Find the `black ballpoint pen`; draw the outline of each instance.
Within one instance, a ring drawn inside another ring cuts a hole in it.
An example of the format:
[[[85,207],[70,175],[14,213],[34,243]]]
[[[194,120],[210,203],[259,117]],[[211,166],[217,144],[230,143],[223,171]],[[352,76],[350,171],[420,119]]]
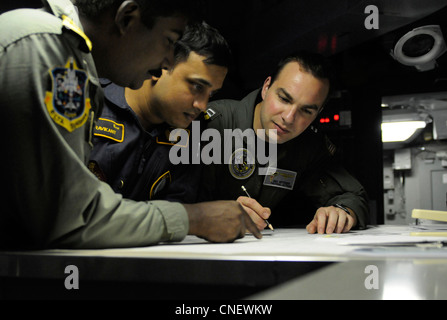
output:
[[[244,187],[246,186],[241,186],[242,190],[244,191],[248,198],[252,198],[251,197],[248,192],[246,188]],[[272,225],[271,225],[267,219],[264,219],[264,220],[269,228],[270,229],[273,231],[274,231],[274,229]]]

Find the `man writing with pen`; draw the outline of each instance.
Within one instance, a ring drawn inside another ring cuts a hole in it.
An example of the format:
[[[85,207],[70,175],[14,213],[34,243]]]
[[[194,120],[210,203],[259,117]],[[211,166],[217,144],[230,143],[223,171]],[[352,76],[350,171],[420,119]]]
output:
[[[210,103],[208,111],[209,116],[208,127],[218,130],[223,138],[225,129],[252,129],[256,132],[263,129],[266,135],[265,140],[269,143],[276,143],[277,151],[277,160],[274,167],[268,167],[265,175],[258,174],[262,166],[255,155],[250,154],[249,147],[233,150],[232,159],[254,157],[253,163],[242,167],[229,164],[215,164],[204,166],[203,170],[200,200],[237,199],[261,231],[270,225],[266,219],[275,225],[275,219],[281,215],[301,215],[303,219],[307,219],[306,228],[309,233],[340,233],[347,232],[353,228],[365,228],[368,220],[367,195],[361,184],[344,169],[336,160],[336,148],[325,135],[321,134],[311,125],[323,108],[328,99],[331,85],[331,72],[326,62],[320,55],[304,52],[300,52],[282,60],[274,76],[266,79],[261,89],[253,92],[240,101],[230,100],[221,100]],[[304,216],[301,203],[296,200],[302,196],[316,209],[309,218]],[[288,198],[291,202],[292,210],[282,211],[274,210]]]

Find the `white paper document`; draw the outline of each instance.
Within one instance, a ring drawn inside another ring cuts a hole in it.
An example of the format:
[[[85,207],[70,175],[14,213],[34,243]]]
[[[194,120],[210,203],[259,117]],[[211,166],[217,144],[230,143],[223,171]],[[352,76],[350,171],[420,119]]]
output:
[[[403,255],[411,257],[447,257],[447,249],[442,246],[447,242],[447,237],[419,236],[412,236],[413,227],[408,226],[379,226],[360,231],[353,231],[348,233],[327,235],[310,234],[304,229],[277,229],[273,232],[269,230],[264,232],[263,238],[259,240],[249,234],[233,243],[223,244],[213,244],[194,236],[187,236],[184,241],[177,243],[166,243],[149,247],[125,249],[93,250],[76,251],[77,253],[92,254],[99,256],[115,256],[130,257],[198,259],[284,260],[301,260],[307,257],[333,260],[357,257],[399,257]]]

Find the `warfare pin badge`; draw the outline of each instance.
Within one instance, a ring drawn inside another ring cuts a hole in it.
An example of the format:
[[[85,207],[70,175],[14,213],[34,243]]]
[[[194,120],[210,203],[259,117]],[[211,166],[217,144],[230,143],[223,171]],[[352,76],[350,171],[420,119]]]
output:
[[[50,71],[52,82],[52,92],[46,91],[45,103],[50,116],[55,123],[63,127],[68,131],[71,132],[83,126],[88,119],[91,106],[90,99],[86,97],[86,89],[88,81],[88,76],[86,72],[78,68],[73,58],[70,58],[64,67],[57,67]]]

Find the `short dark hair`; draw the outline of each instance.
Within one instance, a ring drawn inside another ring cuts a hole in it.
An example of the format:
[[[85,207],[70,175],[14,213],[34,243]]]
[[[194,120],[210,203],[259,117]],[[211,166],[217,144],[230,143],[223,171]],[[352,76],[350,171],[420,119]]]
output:
[[[319,80],[328,80],[329,84],[329,91],[325,100],[320,110],[327,104],[332,95],[335,76],[334,69],[329,60],[322,55],[315,53],[307,51],[298,51],[294,53],[287,56],[281,60],[278,64],[275,72],[272,77],[271,84],[273,84],[285,66],[291,62],[295,62],[299,64],[303,68],[305,72],[309,73]]]
[[[204,7],[203,0],[133,0],[140,6],[142,14],[142,21],[150,30],[154,25],[157,17],[167,17],[179,15],[187,18],[193,21],[202,19],[204,14],[203,7]],[[124,0],[71,0],[81,13],[90,18],[94,18],[99,16],[105,10],[112,8],[117,10]]]
[[[291,62],[296,62],[303,68],[305,72],[309,73],[318,79],[322,80],[327,79],[331,87],[334,80],[334,72],[333,68],[328,59],[323,56],[319,54],[307,51],[298,51],[284,58],[278,63],[277,68],[272,78],[271,84],[273,83],[279,75],[285,66]]]
[[[207,64],[211,64],[229,68],[231,61],[231,50],[225,38],[220,34],[218,30],[210,26],[206,22],[202,21],[203,22],[192,23],[187,26],[181,39],[176,43],[174,51],[175,60],[175,64],[186,61],[192,51],[199,55],[206,57],[204,61]]]

